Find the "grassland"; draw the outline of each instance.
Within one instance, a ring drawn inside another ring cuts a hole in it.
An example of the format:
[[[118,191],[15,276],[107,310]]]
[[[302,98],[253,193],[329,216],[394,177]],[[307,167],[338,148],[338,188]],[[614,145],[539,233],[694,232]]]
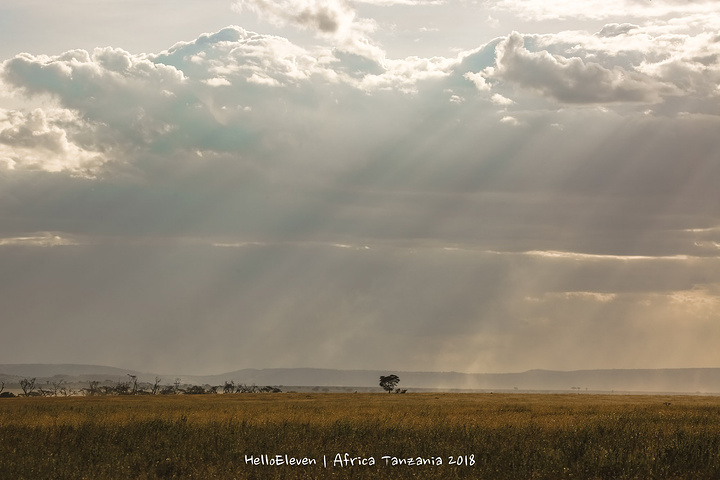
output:
[[[88,478],[311,479],[337,478],[342,479],[553,479],[568,478],[611,479],[720,478],[720,397],[688,396],[550,395],[512,394],[235,394],[231,395],[112,397],[22,398],[0,399],[0,477],[36,479]],[[245,459],[275,459],[275,455],[318,463],[310,465],[252,465]],[[420,458],[426,465],[392,464],[397,459]],[[449,464],[460,456],[462,465]],[[344,456],[361,459],[346,463]]]

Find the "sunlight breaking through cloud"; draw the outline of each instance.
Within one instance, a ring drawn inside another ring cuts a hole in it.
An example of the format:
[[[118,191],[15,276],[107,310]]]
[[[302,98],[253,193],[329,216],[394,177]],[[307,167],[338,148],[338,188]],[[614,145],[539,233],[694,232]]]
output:
[[[720,354],[714,346],[720,336],[720,140],[720,54],[718,1],[632,0],[561,2],[390,0],[246,0],[231,2],[135,2],[131,12],[125,2],[37,2],[8,4],[13,21],[0,30],[0,252],[0,302],[8,313],[1,335],[19,340],[4,348],[5,361],[114,364],[152,370],[220,371],[238,368],[290,366],[478,371],[716,365]]]

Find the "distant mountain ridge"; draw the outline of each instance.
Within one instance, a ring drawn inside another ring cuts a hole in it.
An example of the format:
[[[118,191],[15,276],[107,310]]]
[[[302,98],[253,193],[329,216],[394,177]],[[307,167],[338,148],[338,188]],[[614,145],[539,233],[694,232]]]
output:
[[[481,374],[450,372],[389,371],[373,370],[348,370],[304,368],[243,369],[216,375],[155,374],[108,366],[64,364],[0,364],[0,381],[15,382],[24,377],[34,377],[41,381],[52,378],[62,378],[69,382],[80,382],[92,380],[106,380],[115,381],[126,380],[128,374],[136,375],[141,382],[153,382],[156,376],[161,378],[163,384],[170,384],[178,377],[183,383],[221,385],[226,381],[250,385],[344,387],[378,387],[379,376],[394,373],[401,378],[400,386],[407,388],[454,390],[568,391],[710,393],[720,393],[720,368],[638,369],[577,370],[573,371],[533,370],[519,373],[491,373]]]

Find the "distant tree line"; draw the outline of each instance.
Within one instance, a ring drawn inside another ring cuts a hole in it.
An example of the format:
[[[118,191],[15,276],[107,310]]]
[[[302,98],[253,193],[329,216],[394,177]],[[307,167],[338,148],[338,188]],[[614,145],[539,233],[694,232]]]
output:
[[[175,395],[184,394],[188,395],[217,394],[221,390],[223,394],[242,393],[282,393],[281,389],[276,387],[268,386],[259,387],[255,385],[237,384],[233,381],[225,381],[223,386],[199,385],[183,385],[178,377],[172,385],[161,385],[161,377],[156,377],[154,383],[144,382],[139,382],[136,375],[128,374],[128,379],[109,384],[94,380],[88,382],[88,386],[79,390],[72,390],[64,379],[52,382],[48,380],[43,388],[38,386],[35,378],[24,378],[20,380],[19,385],[23,392],[20,396],[28,397],[63,396],[79,395],[92,396],[130,395]],[[13,393],[4,391],[6,383],[0,382],[0,397],[15,397]]]
[[[65,380],[52,381],[48,380],[43,388],[38,386],[35,378],[24,378],[18,383],[23,392],[21,396],[27,397],[36,396],[69,396],[81,394],[87,396],[134,395],[177,395],[181,394],[190,395],[210,394],[259,393],[281,393],[282,389],[271,386],[259,387],[255,385],[237,384],[233,381],[225,381],[222,386],[200,385],[183,385],[178,377],[172,385],[161,385],[161,377],[156,377],[153,383],[138,381],[137,375],[127,374],[127,380],[110,383],[93,380],[88,382],[88,386],[77,391],[70,388]],[[396,374],[381,376],[379,384],[387,393],[407,393],[406,389],[396,388],[400,380]],[[0,397],[14,397],[13,393],[4,391],[5,383],[0,382]]]

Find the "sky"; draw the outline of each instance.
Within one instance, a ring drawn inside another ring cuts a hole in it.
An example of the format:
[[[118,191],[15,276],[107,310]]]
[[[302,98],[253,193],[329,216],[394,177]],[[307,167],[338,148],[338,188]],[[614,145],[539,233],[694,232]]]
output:
[[[162,373],[215,374],[243,368],[307,367],[401,371],[518,372],[533,369],[720,367],[720,4],[720,0],[259,0],[33,0],[0,2],[0,363],[88,363]]]

